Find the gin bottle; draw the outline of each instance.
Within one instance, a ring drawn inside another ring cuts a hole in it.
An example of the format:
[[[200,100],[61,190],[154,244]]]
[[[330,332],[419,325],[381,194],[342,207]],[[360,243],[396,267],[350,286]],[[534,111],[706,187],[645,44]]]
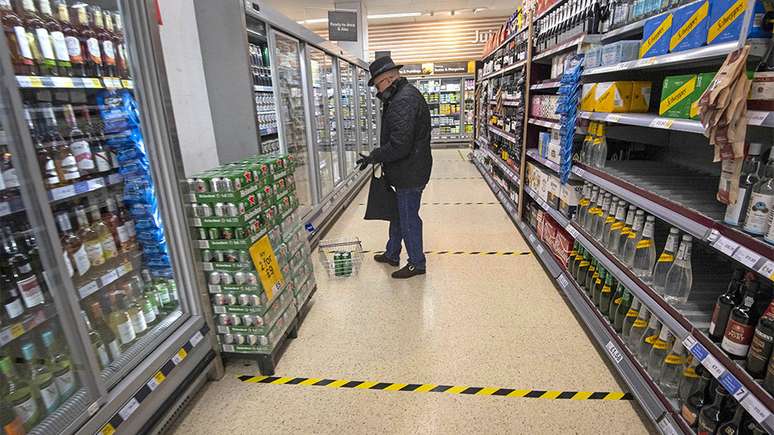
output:
[[[768,229],[768,216],[774,205],[774,152],[771,152],[765,170],[764,175],[753,187],[748,208],[743,230],[754,235],[765,235]]]
[[[622,258],[625,264],[630,268],[633,266],[637,243],[641,235],[645,221],[645,215],[643,210],[636,210],[634,222],[631,231],[627,234],[627,238],[623,250]]]
[[[653,269],[656,258],[655,244],[653,238],[654,234],[655,218],[652,216],[648,216],[645,223],[642,235],[635,246],[635,252],[632,264],[632,272],[647,284],[651,282]]]
[[[666,277],[664,289],[664,299],[671,304],[681,304],[687,301],[692,285],[692,281],[693,275],[691,261],[692,236],[688,235],[683,235],[678,253],[672,266],[669,270]]]
[[[668,272],[675,260],[674,256],[678,248],[679,238],[679,229],[672,227],[663,250],[658,258],[653,271],[653,282],[652,287],[658,293],[663,295],[666,278]]]

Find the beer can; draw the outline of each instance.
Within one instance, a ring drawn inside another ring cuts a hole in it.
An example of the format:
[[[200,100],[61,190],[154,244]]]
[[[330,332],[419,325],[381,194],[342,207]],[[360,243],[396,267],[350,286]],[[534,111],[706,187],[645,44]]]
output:
[[[213,192],[219,192],[221,191],[220,187],[220,178],[218,177],[214,177],[210,179],[210,191]]]
[[[257,316],[247,314],[249,315],[243,315],[241,319],[243,325],[249,327],[250,327],[254,326]]]
[[[232,203],[227,203],[225,204],[227,215],[230,217],[236,217],[240,216],[240,209],[236,204]]]
[[[187,178],[185,182],[185,188],[186,192],[184,193],[189,193],[189,194],[197,192],[196,191],[196,183],[195,179],[191,178]]]
[[[223,258],[225,262],[232,263],[236,263],[240,260],[239,259],[237,252],[233,250],[230,250],[226,251],[222,251],[223,253]]]
[[[239,302],[239,305],[246,306],[252,305],[251,304],[251,299],[249,294],[240,294],[238,298]]]
[[[219,250],[215,250],[217,251],[214,251],[214,261],[217,262],[223,262],[224,260],[223,251]]]
[[[233,284],[234,280],[231,274],[227,272],[218,272],[220,275],[220,280],[221,284],[225,285],[229,285]]]
[[[213,303],[216,305],[227,305],[224,295],[225,294],[218,293],[214,295],[213,296]]]
[[[261,344],[259,336],[253,335],[252,334],[247,336],[247,343],[252,346],[257,346]]]
[[[237,299],[235,295],[228,293],[224,294],[223,295],[223,300],[225,305],[236,305]]]
[[[220,314],[218,317],[218,324],[220,325],[227,326],[231,325],[231,319],[230,315],[226,314]]]
[[[240,334],[235,334],[235,342],[237,345],[241,345],[245,344],[246,340],[244,336]]]
[[[241,251],[238,251],[239,262],[244,263],[249,263],[251,262],[251,258],[249,252],[240,250]]]
[[[220,272],[214,271],[216,272],[210,272],[208,279],[209,284],[216,285],[220,284],[222,281],[222,277]]]
[[[234,228],[234,235],[233,233],[234,238],[240,240],[247,239],[248,237],[248,231],[241,227],[238,227]]]
[[[240,285],[244,285],[247,281],[247,273],[245,272],[240,272],[242,271],[234,273],[234,280],[235,284]]]
[[[195,229],[194,233],[194,238],[198,240],[207,240],[208,238],[207,230],[205,228],[199,227]]]
[[[205,193],[208,191],[207,187],[207,183],[202,179],[200,178],[196,178],[192,181],[194,182],[194,191],[198,193]]]
[[[221,239],[221,229],[219,228],[209,228],[208,227],[207,232],[208,239],[213,240],[217,240]]]
[[[215,203],[213,206],[213,211],[216,217],[223,217],[227,216],[227,207],[225,203]]]
[[[258,283],[258,279],[254,272],[246,272],[246,284],[251,285],[257,285]]]
[[[239,203],[235,205],[237,207],[238,211],[238,215],[244,215],[246,212],[246,208],[244,204],[245,203]]]
[[[234,188],[233,184],[230,178],[226,177],[222,177],[219,183],[221,190],[219,191],[224,192],[231,192],[235,189]]]
[[[214,261],[214,256],[213,251],[209,250],[210,249],[205,249],[201,251],[202,253],[202,261],[205,262],[210,262]]]
[[[231,315],[230,318],[231,325],[235,326],[239,326],[242,325],[242,320],[241,316],[237,315]]]
[[[223,334],[222,336],[222,340],[224,344],[233,344],[235,341],[234,335],[232,334]]]
[[[220,231],[222,239],[226,240],[230,240],[234,239],[234,228],[221,228],[221,231]]]

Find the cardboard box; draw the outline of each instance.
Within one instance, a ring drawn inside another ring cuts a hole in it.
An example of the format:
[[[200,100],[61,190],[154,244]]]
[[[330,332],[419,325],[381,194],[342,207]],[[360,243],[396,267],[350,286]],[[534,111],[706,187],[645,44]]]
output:
[[[597,67],[601,65],[602,57],[602,47],[595,46],[595,47],[590,48],[585,52],[584,63],[584,68],[588,69]]]
[[[554,241],[551,246],[551,250],[563,265],[567,266],[569,258],[573,245],[573,239],[567,232],[562,229],[558,229],[555,234]]]
[[[587,111],[592,112],[596,110],[596,101],[595,96],[597,85],[597,83],[585,83],[582,88],[582,92],[580,108],[583,111]]]
[[[637,59],[638,57],[640,46],[640,41],[620,41],[603,46],[602,51],[602,65],[605,66],[612,65]]]
[[[546,200],[549,205],[553,208],[558,210],[559,206],[561,190],[561,184],[559,178],[550,174],[548,181],[547,197]]]
[[[631,101],[629,111],[635,113],[645,113],[649,111],[651,93],[652,83],[648,81],[632,81]]]
[[[644,25],[643,36],[639,52],[639,57],[643,58],[661,55],[668,53],[670,40],[672,32],[672,28],[673,18],[671,12],[666,14],[654,17],[647,20]]]
[[[698,102],[702,95],[712,82],[716,74],[717,73],[711,72],[709,73],[701,73],[697,75],[696,89],[694,90],[694,94],[691,99],[691,105],[689,111],[689,115],[691,119],[699,119],[698,106]]]
[[[539,132],[538,152],[540,156],[545,157],[547,152],[548,144],[550,140],[550,136],[551,136],[549,132]]]
[[[669,76],[664,79],[659,110],[659,115],[667,117],[675,118],[690,119],[690,108],[696,87],[697,77],[694,73],[689,75]]]
[[[669,48],[670,52],[677,52],[700,47],[706,43],[709,24],[708,13],[709,15],[709,0],[687,5],[679,8],[673,12],[673,19],[674,27],[670,39]]]
[[[613,113],[628,112],[630,108],[631,104],[632,82],[626,81],[610,82],[598,83],[595,95],[596,103],[595,108],[597,112]]]
[[[747,3],[745,0],[710,0],[709,5],[709,19],[707,37],[707,44],[716,44],[725,42],[738,40],[741,32],[743,18],[745,14]],[[748,37],[755,38],[771,38],[771,32],[767,32],[763,29],[762,24],[766,11],[762,2],[758,0],[755,4],[749,28]]]

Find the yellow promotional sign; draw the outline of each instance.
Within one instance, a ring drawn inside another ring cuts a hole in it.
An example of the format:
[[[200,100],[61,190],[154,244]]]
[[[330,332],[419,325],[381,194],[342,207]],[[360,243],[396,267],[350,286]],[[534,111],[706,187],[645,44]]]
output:
[[[267,234],[252,245],[249,250],[254,266],[259,273],[260,279],[269,300],[273,299],[274,293],[279,291],[284,285],[284,279],[270,241]]]

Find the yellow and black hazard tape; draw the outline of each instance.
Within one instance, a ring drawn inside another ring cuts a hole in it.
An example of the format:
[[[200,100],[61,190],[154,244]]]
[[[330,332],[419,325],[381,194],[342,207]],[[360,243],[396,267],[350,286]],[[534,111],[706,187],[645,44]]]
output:
[[[238,378],[243,382],[261,384],[315,386],[321,387],[411,392],[459,394],[485,396],[495,396],[525,398],[548,399],[555,400],[559,399],[570,400],[604,400],[608,401],[627,400],[633,400],[633,396],[629,393],[619,392],[562,391],[554,390],[521,389],[490,387],[479,387],[427,384],[411,384],[368,381],[357,381],[296,377],[254,376],[245,375]]]
[[[493,256],[516,256],[531,255],[531,251],[518,252],[512,251],[424,251],[424,254],[429,255],[470,255]],[[367,254],[371,253],[376,254],[382,254],[386,251],[380,250],[364,250],[363,253]]]

